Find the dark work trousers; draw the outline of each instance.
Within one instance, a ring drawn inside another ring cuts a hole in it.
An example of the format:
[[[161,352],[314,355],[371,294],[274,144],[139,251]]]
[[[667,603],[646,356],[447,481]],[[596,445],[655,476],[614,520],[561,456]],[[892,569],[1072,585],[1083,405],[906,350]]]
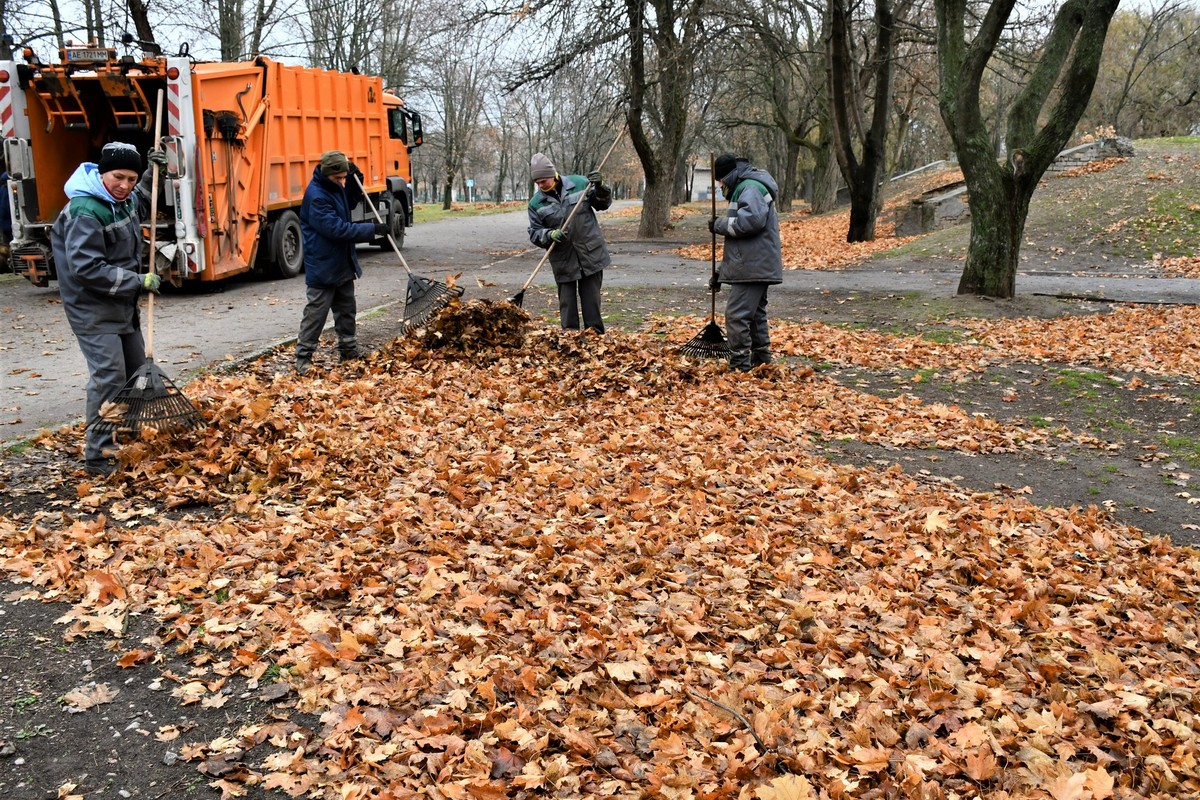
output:
[[[89,371],[89,378],[86,389],[86,428],[84,456],[87,461],[100,460],[112,454],[116,447],[112,432],[97,432],[92,425],[100,418],[100,409],[105,402],[114,399],[138,370],[146,363],[145,346],[141,330],[124,334],[110,333],[88,334],[75,334]]]
[[[320,336],[331,309],[334,317],[334,327],[338,340],[338,349],[343,354],[353,354],[356,349],[356,304],[354,284],[352,280],[333,288],[307,287],[307,303],[304,309],[295,354],[297,359],[311,359],[318,345]]]
[[[725,313],[731,368],[745,371],[751,368],[751,351],[769,353],[770,342],[766,309],[769,284],[765,283],[728,283],[729,292]]]
[[[558,293],[561,327],[570,330],[580,330],[580,306],[582,306],[583,326],[604,334],[605,329],[601,314],[601,291],[603,279],[603,270],[590,275],[585,275],[578,281],[558,283]]]

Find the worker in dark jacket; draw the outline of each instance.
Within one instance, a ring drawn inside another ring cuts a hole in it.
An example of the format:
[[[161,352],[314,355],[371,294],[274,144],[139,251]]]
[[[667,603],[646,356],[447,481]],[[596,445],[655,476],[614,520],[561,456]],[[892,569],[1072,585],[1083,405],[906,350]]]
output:
[[[714,161],[716,179],[721,183],[723,195],[729,202],[725,215],[709,221],[710,231],[725,237],[722,263],[711,287],[715,291],[723,284],[728,284],[730,289],[725,312],[731,368],[747,372],[755,366],[772,363],[766,310],[769,285],[782,283],[782,255],[778,216],[775,204],[778,188],[776,181],[765,170],[753,168],[748,160],[724,153]]]
[[[356,254],[356,243],[365,243],[387,234],[386,224],[350,221],[350,207],[346,184],[352,166],[342,151],[329,151],[322,155],[305,192],[300,213],[307,292],[307,303],[304,309],[295,354],[295,371],[302,376],[312,370],[312,358],[329,314],[332,308],[340,358],[342,362],[360,357],[356,340],[356,305],[354,281],[363,274]]]
[[[603,185],[602,174],[594,171],[586,177],[578,175],[560,176],[548,157],[538,152],[531,158],[531,176],[538,189],[528,204],[528,232],[531,243],[544,249],[552,247],[549,258],[557,285],[561,328],[580,330],[580,308],[584,328],[604,334],[605,329],[601,313],[601,294],[603,271],[610,263],[610,256],[595,212],[609,208],[612,202],[611,189]],[[571,220],[569,229],[564,227],[573,207],[582,204]]]
[[[132,145],[116,142],[104,146],[98,162],[82,162],[63,187],[69,201],[52,226],[51,239],[61,299],[70,325],[90,370],[86,401],[85,468],[93,474],[108,475],[116,468],[112,432],[97,432],[93,425],[100,417],[103,404],[115,398],[146,360],[144,342],[140,329],[138,298],[142,292],[159,292],[160,277],[152,271],[140,273],[142,241],[141,222],[147,217],[150,203],[150,171],[138,182],[143,169],[142,157]],[[165,166],[166,154],[157,150],[150,152],[151,161]]]

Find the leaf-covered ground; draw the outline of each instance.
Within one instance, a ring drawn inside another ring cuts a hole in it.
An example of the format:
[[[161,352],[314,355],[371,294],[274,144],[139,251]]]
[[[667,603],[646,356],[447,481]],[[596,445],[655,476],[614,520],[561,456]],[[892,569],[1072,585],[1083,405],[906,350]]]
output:
[[[182,702],[219,703],[227,679],[278,679],[294,690],[294,713],[249,721],[234,735],[180,748],[229,797],[269,787],[297,796],[498,798],[519,796],[804,797],[1172,797],[1200,792],[1196,771],[1197,561],[1194,553],[1111,521],[1100,510],[1041,509],[1009,495],[926,485],[900,470],[840,466],[813,453],[811,435],[875,439],[907,447],[1007,451],[1035,445],[1048,434],[912,398],[885,399],[844,387],[796,361],[746,377],[678,358],[670,341],[654,334],[572,335],[541,327],[514,336],[463,351],[400,339],[353,368],[302,381],[269,366],[236,376],[212,375],[187,387],[213,425],[176,446],[148,442],[127,447],[123,479],[80,485],[77,514],[50,511],[28,521],[0,520],[0,565],[43,597],[72,600],[68,635],[120,633],[133,613],[160,620],[153,646],[129,641],[122,657],[130,664],[183,655],[193,664],[172,689]],[[1016,325],[979,326],[977,343],[903,353],[895,336],[873,343],[829,337],[830,357],[858,352],[971,368],[1030,337]],[[777,342],[812,354],[808,328],[780,326]],[[1095,348],[1085,329],[1058,337]],[[447,326],[469,337],[471,322]]]
[[[679,358],[674,348],[699,330],[701,318],[655,319],[645,332],[576,337],[540,326],[505,308],[467,303],[419,339],[389,341],[365,362],[297,381],[286,353],[187,385],[212,425],[180,442],[141,442],[126,449],[124,476],[107,482],[68,476],[69,497],[40,485],[75,454],[79,430],[46,436],[0,469],[11,514],[0,518],[0,564],[9,580],[0,627],[0,688],[16,740],[0,742],[0,795],[112,796],[133,766],[116,748],[142,746],[156,780],[135,786],[132,796],[367,797],[1123,798],[1196,796],[1197,557],[1070,496],[1057,508],[1004,474],[1011,459],[1044,479],[1042,465],[1129,450],[1162,500],[1195,501],[1186,465],[1157,461],[1196,444],[1197,319],[1193,308],[1129,308],[1050,319],[955,319],[899,336],[874,312],[875,331],[817,322],[798,313],[774,320],[781,365],[743,377]],[[1153,167],[1136,158],[1050,182],[1024,252],[1091,275],[1137,259],[1155,274],[1186,271],[1197,252],[1186,244],[1200,160],[1171,152]],[[1029,399],[1061,380],[1114,395],[1140,427],[1128,439],[1110,438],[1069,407],[1039,421]],[[842,253],[823,217],[795,220],[816,253]],[[975,469],[978,480],[898,466],[913,459]],[[185,779],[165,772],[163,751],[195,767]],[[962,243],[940,231],[928,252],[953,254]],[[893,325],[908,314],[897,294],[882,299]],[[59,657],[82,646],[89,655],[77,675]],[[811,298],[836,317],[849,298]],[[60,601],[50,627],[37,598]]]

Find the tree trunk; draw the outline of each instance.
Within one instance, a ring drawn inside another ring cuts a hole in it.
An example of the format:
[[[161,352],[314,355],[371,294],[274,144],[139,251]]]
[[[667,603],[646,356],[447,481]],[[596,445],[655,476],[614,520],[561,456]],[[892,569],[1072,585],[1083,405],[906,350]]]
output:
[[[639,238],[661,238],[669,223],[670,215],[670,199],[672,188],[670,184],[659,181],[652,184],[647,181],[643,199],[642,215],[639,227]]]
[[[801,146],[799,139],[793,136],[787,136],[785,147],[785,166],[783,172],[783,179],[780,185],[780,194],[777,200],[778,212],[785,213],[792,211],[799,181],[799,170],[798,165]]]
[[[886,0],[875,0],[875,41],[874,64],[871,73],[874,94],[869,127],[863,130],[852,122],[863,110],[864,99],[858,91],[861,82],[853,59],[850,9],[844,0],[829,0],[829,32],[827,41],[833,142],[838,164],[851,194],[851,219],[846,238],[848,242],[873,241],[875,236],[876,219],[881,206],[881,182],[886,160],[886,144],[891,101],[892,61],[895,51],[895,27],[890,2]],[[861,157],[857,156],[852,129],[861,129],[860,141]]]
[[[848,230],[846,238],[846,242],[859,242],[874,241],[876,222],[881,205],[881,193],[877,184],[873,181],[868,184],[850,185],[851,210]]]
[[[824,139],[825,146],[820,147],[814,152],[815,164],[812,173],[812,192],[810,203],[813,215],[826,213],[834,208],[837,203],[837,192],[841,174],[832,152],[832,143]]]
[[[449,175],[446,180],[443,187],[442,209],[448,211],[452,209],[453,187],[453,181],[454,175]]]
[[[981,19],[965,0],[936,0],[940,110],[954,144],[969,192],[972,217],[970,246],[958,293],[1013,298],[1022,236],[1030,201],[1042,175],[1069,139],[1091,98],[1108,27],[1119,0],[1066,0],[1060,8],[1023,86],[1006,112],[1006,141],[1010,155],[1005,163],[999,163],[993,132],[988,130],[979,102],[980,83],[1013,8],[1013,0],[996,0],[988,5]],[[966,40],[968,15],[973,38]]]
[[[143,0],[127,0],[127,8],[134,23],[134,27],[138,38],[142,42],[155,43],[153,28],[149,19],[147,6]]]
[[[971,218],[971,235],[967,259],[956,293],[1011,299],[1015,294],[1015,282],[1023,233],[1032,191],[1027,191],[1012,180],[1006,170],[998,168],[985,168],[986,175],[975,175],[970,196]]]

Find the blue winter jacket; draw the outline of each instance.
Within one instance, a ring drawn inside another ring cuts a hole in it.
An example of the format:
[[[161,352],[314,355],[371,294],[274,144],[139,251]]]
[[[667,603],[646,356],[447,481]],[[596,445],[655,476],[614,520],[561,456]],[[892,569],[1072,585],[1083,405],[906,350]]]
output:
[[[314,168],[313,178],[305,192],[300,212],[300,220],[303,239],[303,256],[307,285],[316,288],[335,288],[362,275],[356,252],[356,243],[372,241],[375,237],[375,224],[366,222],[358,223],[350,222],[350,210],[345,188],[323,175],[318,167]]]

